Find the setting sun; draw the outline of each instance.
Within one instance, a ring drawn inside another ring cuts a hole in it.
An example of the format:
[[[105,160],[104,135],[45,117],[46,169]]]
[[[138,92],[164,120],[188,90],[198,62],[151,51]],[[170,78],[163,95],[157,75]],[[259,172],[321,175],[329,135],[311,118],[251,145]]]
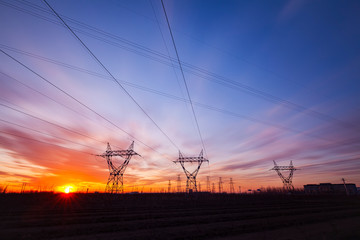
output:
[[[64,192],[67,194],[71,192],[72,192],[73,187],[71,186],[66,186]]]

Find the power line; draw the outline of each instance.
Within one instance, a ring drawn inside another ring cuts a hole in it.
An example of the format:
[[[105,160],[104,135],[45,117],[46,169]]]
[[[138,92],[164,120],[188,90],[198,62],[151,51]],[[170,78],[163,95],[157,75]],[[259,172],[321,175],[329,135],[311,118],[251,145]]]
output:
[[[29,89],[43,96],[60,105],[77,114],[89,120],[93,120],[92,119],[70,107],[69,107],[46,94],[45,94],[26,84],[5,73],[0,71],[0,73],[11,79],[19,84],[24,86]]]
[[[303,134],[310,137],[317,138],[322,140],[329,141],[329,140],[313,134],[306,133],[306,132],[290,128],[262,120],[249,116],[237,113],[221,108],[216,107],[193,101],[193,104],[199,107],[227,115],[241,118],[250,121],[263,124],[264,125],[268,125],[279,129],[297,133]],[[85,69],[81,68],[61,62],[31,53],[27,52],[0,44],[0,46],[12,51],[44,61],[61,66],[85,73],[90,75],[109,80],[111,80],[111,78],[107,76]],[[121,80],[117,80],[122,82],[122,84],[138,89],[159,95],[168,98],[187,103],[189,103],[189,100],[153,89],[125,81]]]
[[[2,119],[0,119],[0,121],[4,122],[8,124],[23,128],[34,132],[40,133],[40,134],[48,136],[62,140],[79,145],[89,148],[94,148],[83,144],[82,143],[78,143],[71,140],[66,139],[61,137],[56,136],[46,133],[39,131],[35,129],[20,125],[13,122],[10,122],[6,120]],[[96,149],[100,151],[104,150],[103,149],[101,150],[97,148],[94,149]]]
[[[175,76],[177,83],[179,87],[180,92],[184,100],[185,99],[186,99],[178,77],[178,75],[176,71],[176,68],[180,68],[175,66],[175,62],[170,60],[172,59],[170,53],[169,49],[166,43],[164,35],[161,29],[160,23],[155,10],[152,0],[149,0],[153,13],[155,17],[156,23],[158,27],[163,42],[167,53],[167,56],[170,61],[171,66]],[[186,109],[189,113],[189,117],[192,113],[189,110],[189,109],[186,103],[188,102],[185,102]],[[150,49],[146,49],[146,50],[150,50],[156,54],[156,52]],[[197,126],[192,125],[195,127]],[[168,65],[167,63],[166,65]],[[206,152],[205,153],[206,155]]]
[[[158,19],[153,5],[152,0],[149,0],[149,2],[151,6],[152,10],[156,20],[157,25],[163,41],[165,48],[167,52],[168,58],[171,59],[170,53],[166,43],[165,38],[161,30],[160,24]],[[183,97],[184,99],[185,97],[182,90],[180,82],[175,70],[176,68],[173,61],[170,61],[170,62],[172,66],[173,71],[181,93]]]
[[[98,63],[111,77],[120,87],[124,92],[140,109],[163,134],[176,149],[179,150],[177,146],[170,138],[160,127],[151,117],[141,106],[135,99],[122,85],[111,73],[104,65],[95,55],[86,45],[77,35],[70,27],[52,7],[48,4],[46,0],[43,0],[46,4],[61,21],[68,29],[78,40],[86,49],[90,54]]]
[[[150,146],[146,144],[129,133],[121,128],[117,125],[94,110],[74,97],[70,94],[39,74],[24,64],[7,53],[1,49],[0,50],[0,51],[13,60],[22,66],[27,69],[40,78],[61,92],[79,104],[95,114],[115,127],[121,131],[125,133],[145,146],[162,155],[165,155]]]
[[[98,122],[95,122],[94,119],[92,119],[81,113],[80,112],[73,109],[51,97],[46,94],[43,93],[22,82],[12,77],[7,74],[0,71],[0,73],[4,75],[22,85],[43,96],[60,105],[81,116],[93,122],[98,124]],[[108,126],[104,125],[101,125],[101,126],[106,128],[110,130],[111,130]],[[118,148],[120,148],[119,146],[113,145],[114,146]],[[106,144],[106,142],[101,142],[104,143]]]
[[[181,62],[179,56],[177,48],[175,42],[174,36],[173,36],[171,28],[166,11],[163,1],[164,0],[161,0],[162,5],[168,27],[171,37],[172,41],[176,54],[178,62],[182,75],[182,76],[186,90],[188,97],[189,101],[191,105],[192,112],[195,120],[198,132],[199,135],[201,140],[202,146],[204,150],[206,157],[207,155],[207,154],[203,139],[200,129],[199,125],[194,108],[189,91],[187,83],[185,77]]]
[[[79,152],[90,155],[94,155],[93,154],[86,152],[70,148],[64,146],[58,145],[52,143],[41,141],[36,139],[23,136],[14,134],[12,133],[10,133],[0,130],[0,134],[1,133],[17,137],[41,143],[50,145],[63,148],[68,149],[70,150]]]
[[[42,118],[38,117],[26,112],[12,107],[2,103],[0,103],[0,106],[2,106],[12,110],[16,112],[20,113],[38,120],[46,123],[57,127],[65,130],[76,134],[87,138],[91,139],[100,143],[106,144],[108,143],[104,142],[92,137],[81,133],[68,128],[55,123],[49,121]],[[2,98],[0,98],[1,99],[4,101],[8,102],[8,101]]]
[[[308,108],[303,106],[278,97],[263,91],[235,81],[209,71],[181,61],[182,65],[190,69],[189,70],[183,69],[185,71],[209,81],[211,81],[231,89],[242,91],[246,93],[263,99],[267,101],[280,104],[285,107],[318,119],[328,122],[334,122],[345,128],[354,127],[354,125],[331,116]],[[141,45],[96,28],[67,17],[63,17],[82,27],[106,36],[121,42],[169,61],[172,62],[177,62],[178,60],[167,56],[159,52],[150,49]],[[152,56],[110,41],[76,28],[72,28],[85,35],[103,42],[126,50],[132,52],[150,59],[172,67],[167,61],[161,60]],[[60,25],[58,22],[54,22],[53,20],[27,10],[22,9],[16,6],[6,3],[5,5],[24,12],[47,21]],[[39,6],[33,7],[42,10],[40,11],[50,13]],[[32,4],[30,2],[26,5]],[[203,74],[199,74],[200,71]]]

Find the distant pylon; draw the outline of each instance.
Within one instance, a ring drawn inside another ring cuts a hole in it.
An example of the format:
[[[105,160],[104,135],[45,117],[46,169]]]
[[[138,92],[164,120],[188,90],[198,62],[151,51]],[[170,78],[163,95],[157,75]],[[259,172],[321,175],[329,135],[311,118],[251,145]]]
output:
[[[198,185],[199,192],[201,192],[201,182],[199,182]]]
[[[178,193],[181,192],[181,182],[180,175],[179,173],[177,180],[177,191]]]
[[[180,151],[179,152],[179,158],[173,163],[180,163],[187,178],[186,187],[186,192],[190,192],[194,191],[196,192],[198,191],[197,187],[196,178],[201,166],[203,162],[209,162],[208,160],[203,157],[203,150],[202,150],[199,155],[198,157],[184,157]],[[192,172],[189,172],[185,167],[185,163],[198,163],[198,165],[196,169]]]
[[[223,182],[222,181],[222,177],[219,177],[219,181],[218,185],[219,189],[219,193],[222,193],[223,191],[223,187],[222,186]]]
[[[215,193],[215,183],[212,183],[212,193]]]
[[[27,183],[24,183],[22,184],[21,193],[25,193],[25,190]]]
[[[294,187],[292,183],[293,173],[296,169],[297,170],[293,165],[292,161],[290,161],[290,165],[288,166],[278,166],[274,159],[274,167],[270,170],[275,170],[281,179],[284,185],[284,189],[289,191],[294,190]],[[286,177],[280,172],[283,171],[289,171],[289,175]]]
[[[207,188],[207,192],[210,192],[211,191],[210,184],[210,176],[207,176],[207,183],[206,181]]]
[[[347,188],[346,183],[344,178],[342,178],[342,179],[346,193],[346,195],[349,195],[348,189]]]
[[[110,193],[117,193],[121,192],[122,193],[124,192],[123,183],[123,175],[128,165],[130,160],[133,155],[140,155],[134,151],[133,150],[134,144],[134,140],[127,150],[117,150],[115,151],[111,150],[110,144],[108,142],[107,144],[107,148],[106,152],[100,155],[95,155],[105,158],[107,161],[108,166],[110,174],[107,183],[105,190],[105,192]],[[118,166],[115,166],[113,162],[112,161],[112,157],[115,157],[113,156],[118,156],[124,158],[124,162]],[[120,184],[119,186],[119,182],[120,180]]]
[[[235,193],[234,186],[232,178],[230,178],[230,193],[233,194]]]
[[[169,180],[168,187],[168,193],[172,192],[171,191],[171,180]]]
[[[239,195],[241,192],[241,186],[239,186]]]

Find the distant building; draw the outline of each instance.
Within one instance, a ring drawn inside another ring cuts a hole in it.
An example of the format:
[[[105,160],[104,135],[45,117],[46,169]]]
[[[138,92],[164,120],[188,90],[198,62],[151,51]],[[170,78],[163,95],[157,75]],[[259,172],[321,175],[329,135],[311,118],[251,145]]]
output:
[[[349,183],[345,184],[347,188],[345,188],[344,184],[337,184],[325,183],[324,183],[317,184],[310,184],[304,185],[304,190],[306,194],[346,194],[346,190],[347,191],[349,195],[356,195],[357,193],[357,188],[355,184]]]

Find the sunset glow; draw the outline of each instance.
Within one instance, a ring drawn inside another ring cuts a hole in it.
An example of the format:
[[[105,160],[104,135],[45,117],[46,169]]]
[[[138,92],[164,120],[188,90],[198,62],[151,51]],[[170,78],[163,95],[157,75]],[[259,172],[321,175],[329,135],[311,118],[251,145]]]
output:
[[[182,190],[186,185],[186,177],[180,165],[174,163],[180,151],[186,156],[198,156],[202,148],[209,162],[202,165],[197,178],[202,190],[207,190],[207,176],[216,187],[222,177],[224,191],[229,191],[231,177],[237,191],[282,186],[282,182],[272,169],[274,160],[280,165],[287,165],[292,161],[295,167],[301,169],[294,173],[294,186],[299,189],[305,184],[328,182],[340,184],[342,178],[351,183],[360,184],[360,47],[359,8],[333,1],[325,4],[317,1],[264,1],[262,5],[254,1],[165,1],[181,65],[179,64],[160,1],[53,1],[48,1],[92,52],[101,65],[40,0],[27,2],[4,0],[0,6],[0,26],[2,30],[0,48],[0,187],[5,186],[10,191],[52,191],[65,193],[76,192],[104,192],[109,175],[107,159],[97,156],[105,153],[109,142],[113,150],[125,150],[134,140],[134,150],[142,156],[132,156],[124,176],[124,192],[159,192],[176,191],[179,176]],[[124,162],[124,158],[113,158],[116,168]],[[198,166],[188,165],[193,170]]]
[[[67,188],[66,186],[64,192],[67,194],[71,192],[72,191],[72,187],[71,186],[67,186]]]

